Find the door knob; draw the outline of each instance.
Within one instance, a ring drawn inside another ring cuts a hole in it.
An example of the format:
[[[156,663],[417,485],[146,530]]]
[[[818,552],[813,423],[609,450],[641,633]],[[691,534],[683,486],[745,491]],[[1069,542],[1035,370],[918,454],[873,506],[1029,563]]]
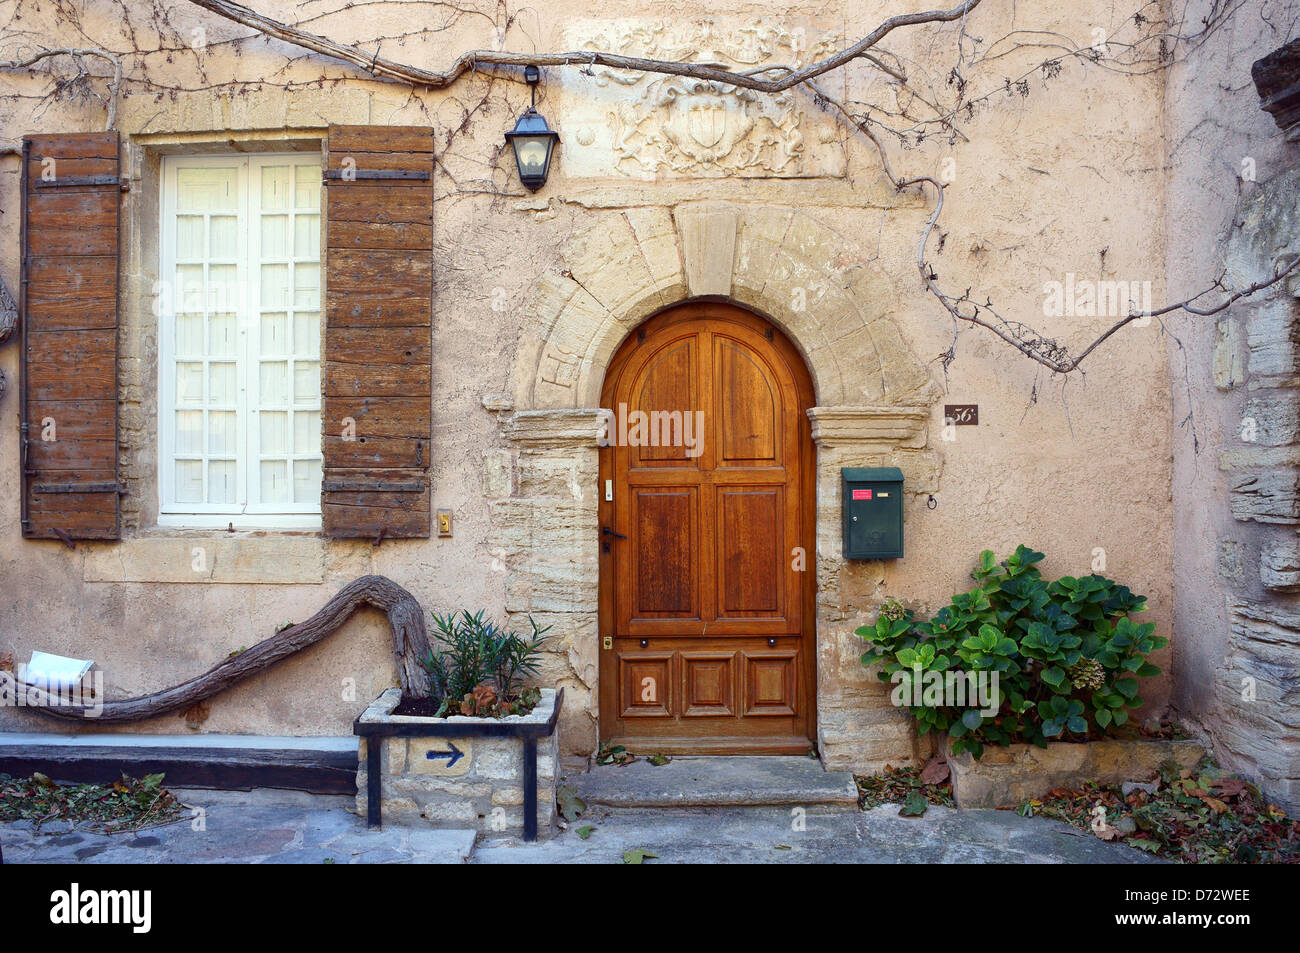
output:
[[[602,529],[602,535],[615,537],[621,539],[626,539],[627,537],[623,534],[614,531],[605,525]]]

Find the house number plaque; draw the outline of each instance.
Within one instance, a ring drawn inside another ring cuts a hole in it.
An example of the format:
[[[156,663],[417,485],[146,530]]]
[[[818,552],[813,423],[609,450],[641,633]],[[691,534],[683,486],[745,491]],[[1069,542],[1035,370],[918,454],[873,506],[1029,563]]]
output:
[[[944,405],[944,415],[945,423],[950,422],[955,425],[978,425],[979,421],[978,405]]]

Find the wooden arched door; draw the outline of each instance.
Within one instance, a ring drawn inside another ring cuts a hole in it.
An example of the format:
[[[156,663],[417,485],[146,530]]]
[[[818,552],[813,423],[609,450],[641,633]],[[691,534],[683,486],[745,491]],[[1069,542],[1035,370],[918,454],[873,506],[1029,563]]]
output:
[[[679,305],[647,321],[623,343],[609,366],[602,396],[607,441],[600,462],[600,731],[602,743],[624,744],[632,752],[682,754],[806,754],[815,722],[814,588],[815,574],[813,450],[806,411],[814,402],[812,383],[802,358],[788,339],[770,323],[734,305],[701,302]]]

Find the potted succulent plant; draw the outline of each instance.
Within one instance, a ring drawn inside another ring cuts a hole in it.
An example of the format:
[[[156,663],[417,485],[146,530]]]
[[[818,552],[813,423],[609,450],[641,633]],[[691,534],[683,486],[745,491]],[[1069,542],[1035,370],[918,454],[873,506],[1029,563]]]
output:
[[[946,732],[956,803],[964,807],[1012,806],[1055,787],[1075,786],[1085,780],[1118,782],[1152,776],[1163,761],[1172,760],[1187,768],[1196,764],[1204,753],[1199,745],[1137,726],[1133,713],[1142,706],[1138,681],[1161,672],[1147,657],[1167,644],[1151,624],[1131,619],[1146,608],[1146,599],[1100,574],[1046,580],[1036,565],[1045,555],[1022,545],[1001,564],[986,550],[973,574],[975,589],[956,595],[928,621],[918,621],[897,603],[884,605],[875,624],[856,630],[870,644],[862,663],[878,667],[878,677],[893,684],[893,703],[910,708],[921,734]]]
[[[525,687],[524,681],[536,675],[546,632],[530,618],[531,634],[520,635],[467,610],[457,614],[433,615],[435,635],[423,664],[428,674],[428,694],[411,695],[394,688],[383,693],[357,720],[353,730],[360,736],[356,810],[373,826],[384,821],[440,827],[468,827],[499,834],[521,831],[529,839],[553,823],[558,756],[557,719],[563,694],[551,688]]]

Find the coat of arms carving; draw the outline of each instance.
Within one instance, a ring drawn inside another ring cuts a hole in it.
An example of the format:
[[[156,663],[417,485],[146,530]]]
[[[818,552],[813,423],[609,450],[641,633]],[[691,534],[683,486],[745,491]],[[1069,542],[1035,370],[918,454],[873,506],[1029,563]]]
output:
[[[570,150],[565,157],[566,175],[605,176],[612,171],[638,179],[668,174],[696,177],[727,176],[810,176],[842,174],[843,150],[833,123],[827,122],[810,139],[804,127],[820,120],[799,109],[793,92],[769,95],[722,83],[686,77],[633,74],[596,67],[565,83],[584,84],[571,99],[565,125],[574,126],[579,150]],[[616,50],[624,54],[748,69],[770,62],[796,66],[835,47],[834,38],[826,38],[807,49],[803,31],[765,25],[725,30],[712,24],[624,23],[593,36],[574,37],[576,47]],[[608,149],[585,148],[602,142]]]

